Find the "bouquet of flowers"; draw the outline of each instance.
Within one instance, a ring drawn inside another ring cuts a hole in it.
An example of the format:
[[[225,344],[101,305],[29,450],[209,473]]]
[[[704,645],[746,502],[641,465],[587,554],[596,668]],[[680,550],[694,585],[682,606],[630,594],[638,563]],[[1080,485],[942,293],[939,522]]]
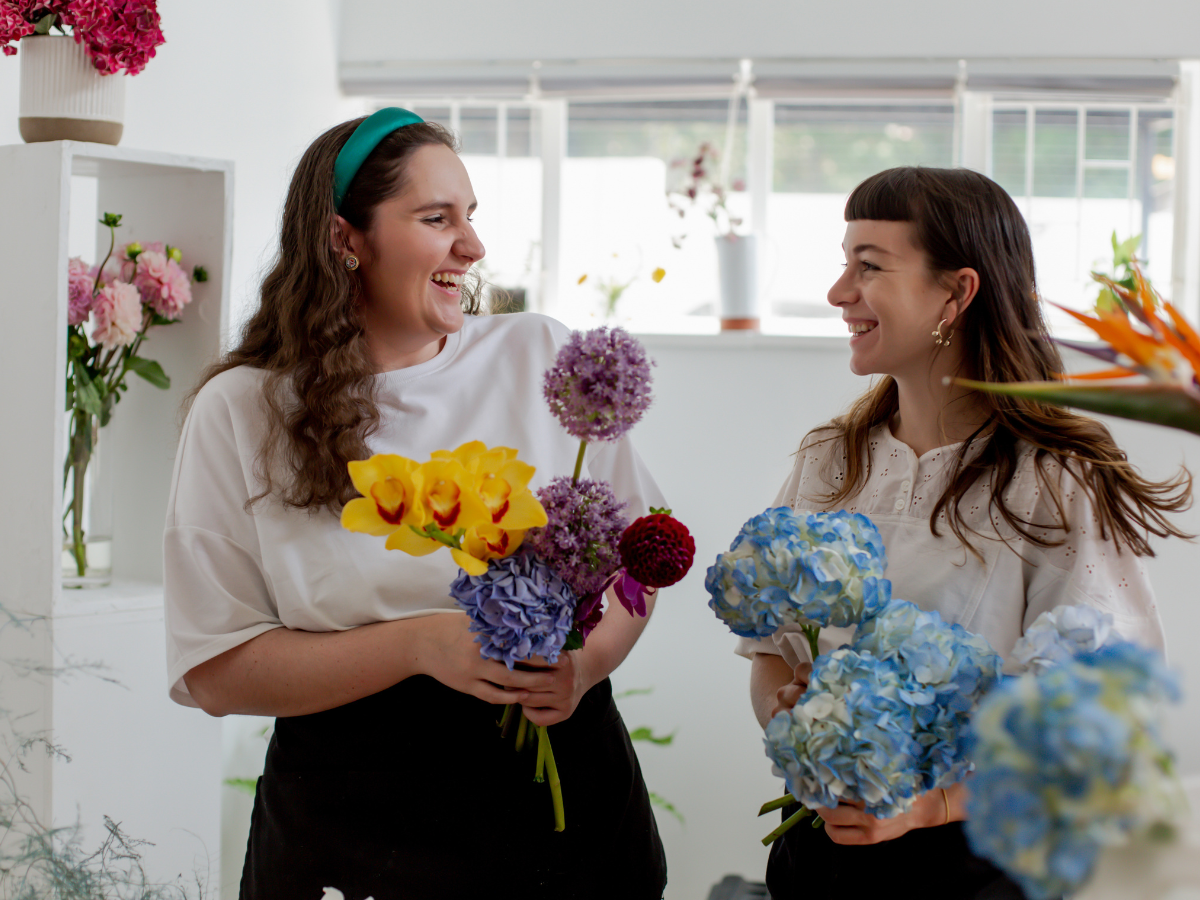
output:
[[[12,44],[29,35],[48,35],[53,28],[65,35],[69,27],[76,42],[82,45],[97,70],[106,75],[124,71],[131,75],[139,74],[165,40],[161,29],[156,0],[0,0],[0,47],[5,55],[15,55],[18,49]]]
[[[1000,677],[1001,661],[985,640],[904,600],[892,599],[890,582],[883,578],[887,558],[877,530],[867,517],[843,512],[796,513],[781,507],[752,518],[709,572],[706,586],[712,596],[710,606],[735,634],[766,638],[784,623],[798,623],[807,637],[815,664],[804,698],[790,711],[781,711],[767,724],[764,741],[775,774],[785,779],[789,794],[763,805],[759,815],[797,802],[803,807],[763,840],[768,845],[812,812],[810,808],[860,800],[868,813],[887,818],[908,810],[918,794],[962,780],[969,769],[965,738],[970,711]],[[824,626],[857,626],[853,642],[829,654],[818,654],[819,629]]]
[[[83,525],[85,474],[97,442],[99,429],[106,425],[126,388],[126,376],[132,372],[162,390],[170,387],[170,380],[159,363],[138,355],[150,328],[176,323],[192,299],[191,281],[207,281],[207,271],[196,265],[191,276],[182,268],[182,251],[158,241],[144,244],[134,241],[116,248],[115,233],[122,216],[106,212],[100,222],[110,229],[110,250],[99,266],[89,267],[80,257],[69,260],[66,398],[66,410],[72,415],[64,471],[64,490],[69,491],[64,506],[64,536],[81,578],[86,570],[86,538]],[[83,326],[92,321],[90,340]]]
[[[488,448],[476,441],[452,451],[437,451],[426,464],[387,454],[350,464],[351,477],[362,496],[351,501],[342,512],[345,528],[388,537],[387,547],[420,556],[447,545],[462,570],[449,590],[468,616],[483,656],[513,667],[539,657],[555,663],[562,651],[581,648],[602,617],[604,592],[611,586],[630,615],[646,616],[645,594],[676,582],[686,574],[694,557],[694,542],[684,526],[661,509],[629,525],[608,483],[580,478],[588,442],[619,440],[643,415],[650,402],[650,364],[641,345],[622,330],[601,327],[585,334],[574,332],[545,376],[543,393],[553,413],[580,445],[573,475],[554,478],[534,495],[528,486],[535,471],[510,448]],[[561,786],[547,726],[535,726],[513,706],[508,706],[499,723],[505,737],[515,728],[518,752],[536,746],[535,781],[549,780],[556,830],[566,828]]]
[[[707,141],[701,143],[694,158],[673,160],[670,165],[671,173],[675,175],[667,190],[668,205],[682,220],[686,215],[688,205],[698,205],[712,221],[719,235],[732,235],[743,220],[732,215],[728,208],[728,190],[719,171],[714,173],[714,167],[719,168],[719,154],[714,144]],[[672,236],[672,243],[677,248],[681,247],[686,234]],[[731,186],[734,191],[744,190],[745,186],[741,180],[735,180]]]
[[[1112,618],[1085,607],[1060,607],[1039,617],[1014,648],[1013,657],[1029,669],[991,692],[980,705],[968,737],[976,768],[971,785],[966,832],[974,852],[991,860],[1019,882],[1027,897],[1042,900],[1073,892],[1090,876],[1101,848],[1127,843],[1132,836],[1167,836],[1183,805],[1182,791],[1172,772],[1172,756],[1159,731],[1158,714],[1164,700],[1179,700],[1177,678],[1166,669],[1160,656],[1121,639],[1112,629]]]

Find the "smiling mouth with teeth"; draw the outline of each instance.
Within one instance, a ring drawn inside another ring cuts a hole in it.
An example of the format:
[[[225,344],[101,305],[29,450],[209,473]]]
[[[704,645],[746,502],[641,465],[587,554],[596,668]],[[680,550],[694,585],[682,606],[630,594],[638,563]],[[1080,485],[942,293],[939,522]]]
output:
[[[877,327],[877,323],[848,323],[851,334],[856,335],[864,334],[872,330]]]
[[[459,290],[464,279],[464,276],[460,274],[447,272],[440,272],[433,275],[430,280],[436,283],[445,290]]]

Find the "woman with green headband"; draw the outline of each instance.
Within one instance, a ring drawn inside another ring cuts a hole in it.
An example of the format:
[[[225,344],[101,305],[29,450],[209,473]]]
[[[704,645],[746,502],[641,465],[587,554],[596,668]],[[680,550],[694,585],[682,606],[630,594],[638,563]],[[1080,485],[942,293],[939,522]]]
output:
[[[233,350],[201,380],[183,428],[164,541],[169,680],[173,699],[213,714],[274,715],[276,723],[257,793],[241,889],[242,900],[319,900],[325,887],[339,888],[349,900],[408,898],[662,898],[666,864],[642,777],[607,678],[630,650],[647,620],[606,614],[583,650],[565,652],[553,666],[513,670],[483,657],[447,589],[457,570],[447,553],[416,557],[386,551],[382,540],[342,529],[337,515],[355,492],[346,463],[383,452],[421,459],[470,441],[516,448],[537,470],[534,487],[573,467],[577,447],[551,416],[541,397],[540,379],[569,333],[559,322],[537,315],[481,316],[472,267],[485,253],[471,223],[475,195],[450,133],[404,110],[390,109],[329,129],[301,157],[284,204],[279,256],[262,283],[260,302]],[[529,761],[499,742],[496,705],[513,703],[553,731],[569,813],[567,830],[555,833],[546,785],[533,783]],[[634,516],[666,503],[626,439],[588,454],[587,476],[609,481]]]

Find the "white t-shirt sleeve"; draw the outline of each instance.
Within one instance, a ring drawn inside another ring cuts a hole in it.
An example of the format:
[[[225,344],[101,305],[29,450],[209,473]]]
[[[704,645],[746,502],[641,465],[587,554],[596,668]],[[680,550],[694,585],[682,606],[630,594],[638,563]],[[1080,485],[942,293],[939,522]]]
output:
[[[230,389],[257,389],[254,379],[234,370],[209,383],[196,398],[181,434],[164,536],[164,599],[170,696],[181,705],[197,706],[183,680],[183,675],[198,665],[281,624],[264,574],[253,516],[244,509],[250,493],[254,453],[239,445],[239,428],[224,392]]]
[[[1102,538],[1092,502],[1083,488],[1073,477],[1055,466],[1060,479],[1063,507],[1071,530],[1064,535],[1063,531],[1046,532],[1052,537],[1065,539],[1062,545],[1042,548],[1026,543],[1026,549],[1033,558],[1027,566],[1026,607],[1022,630],[1027,629],[1040,614],[1060,605],[1087,605],[1113,615],[1115,629],[1124,638],[1147,647],[1165,650],[1165,638],[1152,587],[1142,560],[1126,547],[1119,548],[1111,538]],[[1051,502],[1043,493],[1037,515],[1049,518]]]

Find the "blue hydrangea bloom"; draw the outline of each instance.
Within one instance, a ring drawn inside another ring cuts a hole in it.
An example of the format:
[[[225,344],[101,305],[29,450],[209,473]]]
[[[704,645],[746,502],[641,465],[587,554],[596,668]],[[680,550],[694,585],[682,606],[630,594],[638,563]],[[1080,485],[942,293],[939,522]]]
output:
[[[1157,654],[1112,638],[1104,646],[1048,668],[1006,680],[980,703],[966,741],[976,767],[970,793],[966,831],[974,851],[1009,872],[1032,900],[1043,900],[1075,891],[1089,876],[1100,850],[1170,820],[1179,810],[1183,798],[1170,772],[1171,755],[1158,734],[1156,700],[1178,697],[1178,685]]]
[[[1064,605],[1040,614],[1016,643],[1010,657],[1021,671],[1031,670],[1038,674],[1052,666],[1067,662],[1082,652],[1093,651],[1103,646],[1110,637],[1117,637],[1113,631],[1113,617],[1092,607]]]
[[[916,766],[922,749],[912,737],[912,705],[906,698],[903,676],[894,663],[844,648],[818,658],[808,690],[794,709],[778,713],[766,726],[764,743],[775,774],[786,780],[788,790],[804,807],[834,806],[841,800],[863,800],[867,811],[879,817],[891,817],[910,808],[922,782]]]
[[[531,552],[524,549],[505,558],[490,560],[485,573],[476,577],[463,572],[451,583],[450,593],[470,617],[470,630],[476,633],[483,657],[504,662],[511,671],[516,662],[540,655],[553,664],[556,660],[572,628],[577,598],[569,586],[557,573]]]
[[[868,517],[844,512],[798,513],[784,507],[765,510],[744,524],[727,552],[721,554],[708,570],[705,585],[711,597],[709,605],[733,633],[746,637],[767,637],[783,624],[803,620],[821,626],[845,626],[856,624],[884,607],[890,599],[890,583],[882,577],[887,564],[882,539]]]
[[[924,750],[919,765],[925,790],[947,786],[963,778],[971,768],[964,744],[969,715],[981,698],[999,682],[1003,661],[984,638],[970,632],[955,623],[946,623],[937,611],[926,611],[904,600],[893,600],[886,608],[858,628],[851,647],[895,663],[906,678],[906,688],[914,705],[914,737]]]

